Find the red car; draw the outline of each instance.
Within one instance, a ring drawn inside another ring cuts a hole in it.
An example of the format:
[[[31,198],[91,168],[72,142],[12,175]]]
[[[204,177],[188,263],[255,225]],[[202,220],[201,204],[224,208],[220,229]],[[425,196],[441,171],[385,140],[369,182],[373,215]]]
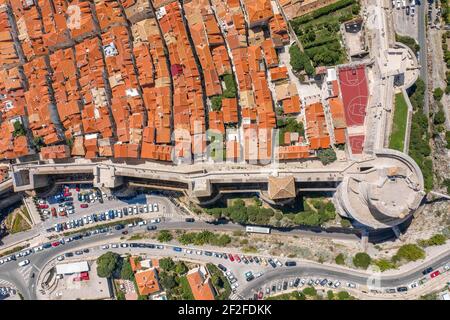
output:
[[[83,204],[80,205],[81,208],[88,208],[88,204],[83,203]]]
[[[237,255],[234,255],[235,260],[240,263],[241,261],[240,257],[236,254]]]
[[[51,209],[51,213],[53,217],[57,217],[57,213],[55,208],[54,207]]]
[[[440,271],[438,270],[430,274],[430,277],[433,278],[438,277],[436,276],[440,275]]]
[[[39,207],[39,209],[48,209],[49,207],[49,205],[45,204],[40,204]]]
[[[232,254],[228,254],[229,260],[233,262],[235,260]]]
[[[72,193],[70,192],[64,192],[64,197],[68,197],[72,195]]]
[[[261,290],[258,294],[258,299],[261,300],[262,300],[263,296],[263,292]]]
[[[60,242],[54,242],[50,245],[52,245],[52,247],[56,247],[60,245]]]

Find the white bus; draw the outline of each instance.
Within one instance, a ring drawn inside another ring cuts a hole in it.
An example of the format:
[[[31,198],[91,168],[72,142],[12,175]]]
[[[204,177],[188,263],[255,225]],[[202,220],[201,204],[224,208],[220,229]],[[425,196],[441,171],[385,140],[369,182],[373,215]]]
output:
[[[270,228],[266,227],[248,226],[246,226],[246,232],[253,233],[258,233],[269,234],[270,232]]]

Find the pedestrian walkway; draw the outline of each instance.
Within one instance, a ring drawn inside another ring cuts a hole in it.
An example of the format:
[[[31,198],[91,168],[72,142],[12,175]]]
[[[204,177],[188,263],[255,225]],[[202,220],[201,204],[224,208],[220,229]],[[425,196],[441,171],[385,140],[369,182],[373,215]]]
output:
[[[237,294],[231,294],[229,298],[231,300],[244,300],[244,299],[241,295]]]
[[[31,277],[31,275],[34,271],[34,265],[29,264],[29,265],[22,267],[18,267],[17,272],[23,277],[26,283]]]

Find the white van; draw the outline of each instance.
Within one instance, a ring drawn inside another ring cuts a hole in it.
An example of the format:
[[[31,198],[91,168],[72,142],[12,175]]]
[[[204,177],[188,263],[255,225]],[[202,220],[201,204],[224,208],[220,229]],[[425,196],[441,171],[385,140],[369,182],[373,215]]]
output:
[[[25,260],[24,260],[18,263],[18,266],[22,267],[28,265],[30,262],[31,261],[27,259]]]

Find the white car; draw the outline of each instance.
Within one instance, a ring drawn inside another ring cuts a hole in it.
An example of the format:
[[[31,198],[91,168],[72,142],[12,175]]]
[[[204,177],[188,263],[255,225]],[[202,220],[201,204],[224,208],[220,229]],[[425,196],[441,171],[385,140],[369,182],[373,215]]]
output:
[[[337,288],[342,284],[338,281],[334,283],[334,287]]]
[[[58,256],[57,259],[59,261],[63,261],[64,260],[64,256],[62,255],[60,256]]]
[[[31,261],[27,259],[25,260],[24,260],[18,263],[18,266],[22,267],[28,265],[30,262]]]
[[[126,243],[122,243],[120,246],[123,248],[127,248],[128,246],[128,244]]]
[[[118,248],[118,245],[116,244],[111,244],[111,247],[114,248]]]
[[[274,262],[278,265],[276,266],[282,267],[282,263],[276,258],[275,257]]]
[[[109,245],[103,245],[100,247],[104,250],[108,249],[109,247]]]
[[[263,273],[262,272],[258,272],[254,274],[254,277],[257,278],[261,277]]]
[[[33,249],[34,252],[42,251],[43,250],[43,246],[39,246],[34,248]]]
[[[419,286],[419,283],[416,281],[410,284],[409,285],[408,287],[411,289],[415,288]]]
[[[450,269],[450,265],[448,264],[447,264],[443,267],[444,271],[449,271]]]
[[[148,209],[149,212],[153,212],[153,206],[150,204],[147,205]]]
[[[356,288],[356,285],[353,283],[348,282],[347,285],[347,287],[352,288]]]
[[[188,249],[187,248],[185,252],[188,254],[192,254],[194,252],[192,250]]]
[[[198,250],[195,252],[197,255],[202,255],[202,251]]]
[[[158,204],[156,203],[154,203],[153,206],[153,210],[154,212],[158,212],[159,210]]]

